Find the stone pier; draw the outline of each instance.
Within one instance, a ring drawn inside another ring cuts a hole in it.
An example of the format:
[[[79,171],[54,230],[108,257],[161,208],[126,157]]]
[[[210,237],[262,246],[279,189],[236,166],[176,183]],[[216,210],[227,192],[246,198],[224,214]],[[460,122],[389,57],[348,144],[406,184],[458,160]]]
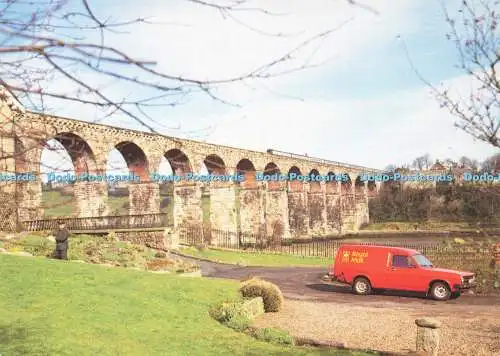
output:
[[[236,191],[233,182],[213,182],[210,187],[210,227],[212,231],[212,244],[217,246],[220,243],[224,243],[227,241],[220,241],[216,238],[220,236],[219,232],[224,232],[224,236],[229,236],[231,244],[237,242],[237,235],[238,227],[237,222],[236,199]]]
[[[199,183],[193,182],[183,182],[174,185],[174,209],[173,213],[174,227],[175,234],[179,232],[180,236],[188,231],[192,234],[200,234],[196,238],[203,242],[203,211],[201,205],[201,187]]]
[[[355,205],[356,209],[355,213],[356,217],[355,224],[355,229],[358,230],[360,226],[364,224],[369,222],[368,209],[368,191],[366,183],[362,183],[359,187],[356,187],[355,192]]]
[[[304,187],[301,187],[301,189],[293,189],[293,185],[290,184],[288,195],[289,221],[292,238],[308,237],[309,231],[309,213],[308,194]],[[295,182],[289,182],[292,183],[297,183]]]
[[[316,183],[311,183],[309,186],[310,188],[308,196],[309,223],[310,231],[313,235],[324,235],[326,231],[326,226],[327,216],[325,196],[325,187],[324,182],[318,182]]]
[[[240,207],[240,223],[241,243],[256,243],[258,238],[264,238],[265,236],[264,208],[263,193],[261,186],[259,186],[248,188],[240,187],[238,197],[239,195]]]
[[[342,225],[341,229],[343,233],[350,231],[356,231],[356,221],[355,223],[356,215],[356,210],[355,195],[350,193],[340,195],[341,207],[340,212]]]
[[[73,192],[76,202],[76,213],[78,217],[87,217],[104,216],[108,215],[107,199],[108,195],[106,182],[97,182],[79,181],[74,183],[73,188]]]
[[[267,190],[265,192],[265,211],[266,233],[267,237],[277,241],[290,238],[290,233],[288,205],[288,196],[285,184],[277,185],[268,185]]]
[[[327,234],[339,234],[341,229],[341,207],[340,196],[333,192],[326,192],[326,202],[327,224]]]
[[[158,183],[150,182],[139,182],[137,183],[129,183],[128,187],[129,191],[129,199],[130,204],[129,209],[129,214],[131,215],[152,214],[159,213],[160,201],[159,187]]]
[[[24,182],[18,182],[16,188],[17,190],[15,200],[16,198],[16,204],[18,208],[19,218],[20,221],[43,219],[44,211],[41,206],[42,188],[39,180],[36,181]]]

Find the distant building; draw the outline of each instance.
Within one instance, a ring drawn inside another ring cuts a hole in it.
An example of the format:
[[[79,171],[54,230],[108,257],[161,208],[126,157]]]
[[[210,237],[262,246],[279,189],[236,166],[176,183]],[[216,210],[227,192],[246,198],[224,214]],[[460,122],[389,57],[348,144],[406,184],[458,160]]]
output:
[[[438,160],[436,160],[436,162],[430,167],[429,171],[437,172],[440,171],[446,171],[447,167]]]

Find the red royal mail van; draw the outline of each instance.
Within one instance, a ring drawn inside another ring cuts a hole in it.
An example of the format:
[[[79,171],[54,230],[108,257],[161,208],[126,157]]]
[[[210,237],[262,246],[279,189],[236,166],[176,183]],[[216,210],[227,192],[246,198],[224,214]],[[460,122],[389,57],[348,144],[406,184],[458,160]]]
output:
[[[453,296],[459,296],[462,291],[474,287],[476,283],[474,273],[437,268],[433,267],[432,263],[423,255],[416,250],[396,247],[359,245],[342,245],[338,250],[334,263],[330,268],[328,275],[330,280],[351,285],[354,293],[362,295],[368,295],[375,289],[399,290],[421,292],[437,300],[446,300]]]

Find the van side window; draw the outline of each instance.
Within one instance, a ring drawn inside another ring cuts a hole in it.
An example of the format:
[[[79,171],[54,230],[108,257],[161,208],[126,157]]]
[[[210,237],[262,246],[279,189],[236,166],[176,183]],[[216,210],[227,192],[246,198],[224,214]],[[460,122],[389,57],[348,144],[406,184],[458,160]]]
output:
[[[408,256],[396,255],[394,255],[392,261],[392,266],[395,267],[401,267],[406,268],[410,265],[409,264]]]

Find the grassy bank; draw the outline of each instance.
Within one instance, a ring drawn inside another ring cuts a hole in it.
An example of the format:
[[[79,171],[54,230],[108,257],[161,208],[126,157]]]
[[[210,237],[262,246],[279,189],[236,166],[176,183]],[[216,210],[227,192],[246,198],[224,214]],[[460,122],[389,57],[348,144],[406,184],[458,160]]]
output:
[[[184,254],[199,258],[208,259],[212,261],[217,262],[236,264],[241,264],[249,266],[259,266],[282,267],[296,266],[315,267],[321,266],[322,267],[332,263],[332,259],[317,257],[306,257],[290,255],[284,255],[260,253],[250,253],[212,249],[207,249],[199,250],[193,247],[184,248],[180,251]]]
[[[146,272],[26,257],[0,255],[0,277],[2,281],[0,287],[0,352],[3,356],[20,355],[228,355],[364,355],[340,351],[320,351],[313,349],[280,346],[258,341],[223,326],[209,316],[207,311],[212,304],[236,296],[238,284],[233,281],[194,279],[166,275],[150,274]]]
[[[187,263],[178,259],[174,259],[164,253],[163,254],[144,246],[118,240],[111,234],[104,236],[76,235],[70,235],[69,242],[68,258],[71,260],[78,260],[96,264],[106,264],[115,266],[139,268],[140,269],[167,270],[170,272],[176,272],[181,270],[185,272],[190,272],[199,269],[196,264]],[[44,257],[51,255],[55,248],[55,242],[51,241],[46,238],[46,234],[40,233],[31,233],[24,235],[20,235],[8,240],[0,241],[0,248],[3,248],[10,252],[27,252],[35,256]]]
[[[429,221],[425,222],[394,222],[372,223],[364,225],[360,230],[375,231],[409,231],[420,230],[437,231],[460,230],[468,231],[471,230],[476,230],[476,227],[471,225],[466,222],[457,222],[435,221]]]

